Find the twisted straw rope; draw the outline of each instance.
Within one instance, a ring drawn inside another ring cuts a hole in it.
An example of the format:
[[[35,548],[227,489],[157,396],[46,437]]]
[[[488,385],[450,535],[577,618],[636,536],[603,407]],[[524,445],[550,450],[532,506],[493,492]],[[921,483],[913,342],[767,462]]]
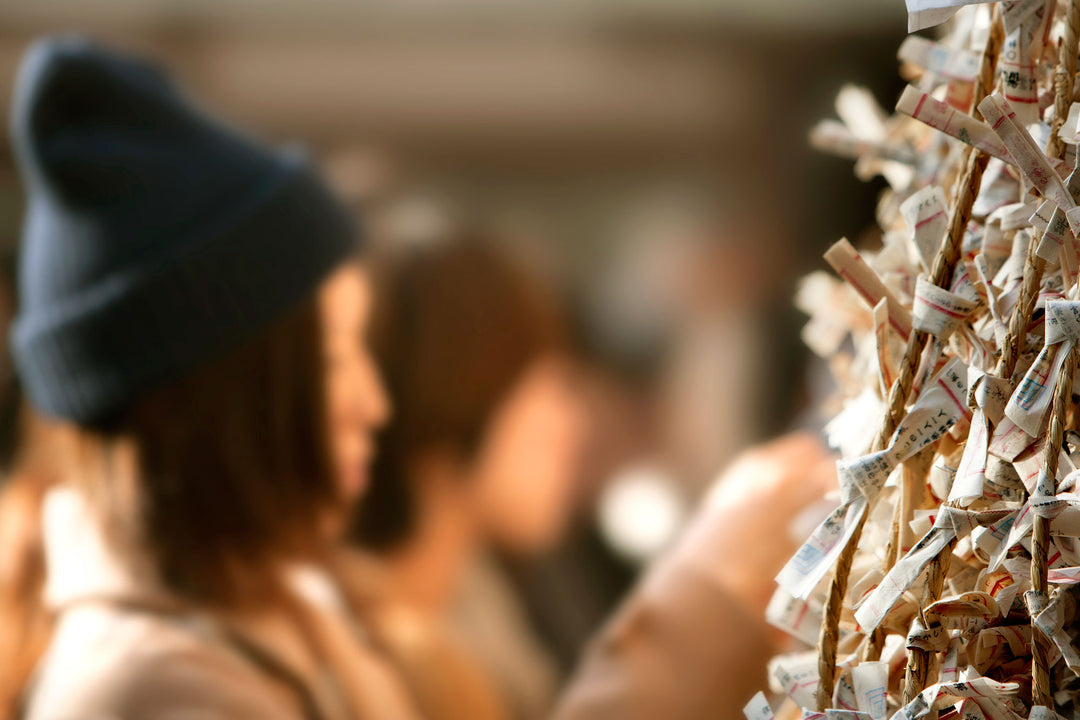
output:
[[[1055,75],[1055,115],[1046,151],[1048,156],[1059,159],[1064,156],[1064,145],[1059,135],[1066,118],[1073,94],[1078,50],[1080,43],[1080,2],[1072,0],[1067,11],[1063,40],[1059,50],[1059,61]],[[1010,381],[1018,358],[1021,353],[1029,324],[1036,304],[1046,261],[1036,255],[1038,239],[1033,237],[1028,249],[1021,289],[1005,340],[997,372],[998,376]]]
[[[1063,157],[1064,145],[1059,136],[1060,130],[1066,119],[1072,99],[1074,78],[1077,67],[1078,36],[1080,36],[1080,8],[1075,0],[1070,3],[1065,20],[1064,35],[1059,51],[1059,60],[1055,75],[1055,114],[1047,150],[1048,155],[1059,158]]]
[[[1046,262],[1035,253],[1040,240],[1033,234],[1029,244],[1026,262],[1023,273],[1023,280],[1005,338],[1001,357],[995,375],[1011,382],[1017,361],[1026,342],[1027,329],[1032,317],[1037,300],[1042,277]]]
[[[970,218],[970,210],[981,183],[981,179],[989,159],[987,155],[973,149],[967,153],[967,163],[964,174],[959,181],[963,183],[961,194],[958,198],[954,217],[960,217],[960,210],[966,209],[964,225],[959,228],[952,228],[945,246],[953,244],[953,231],[962,232],[966,225],[966,220]],[[931,663],[930,652],[921,648],[909,648],[907,675],[905,687],[905,704],[926,687]],[[952,547],[946,546],[939,555],[930,561],[927,570],[927,583],[924,593],[924,606],[935,601],[940,593],[944,578],[942,567],[947,560],[944,556],[952,551]],[[947,247],[943,246],[939,259],[945,256]],[[955,241],[956,247],[955,254],[959,256],[959,242]],[[935,277],[935,284],[942,285]]]
[[[996,375],[1011,380],[1018,358],[1022,351],[1038,294],[1046,262],[1036,255],[1037,238],[1033,237],[1029,244],[1023,279],[1017,303],[1010,321]],[[1065,147],[1059,135],[1071,103],[1080,35],[1080,1],[1072,0],[1067,13],[1063,40],[1059,49],[1059,61],[1055,76],[1055,117],[1047,147],[1047,156],[1061,158]],[[1044,458],[1044,467],[1052,479],[1056,477],[1065,414],[1079,353],[1074,349],[1065,360],[1059,375]],[[1033,628],[1033,698],[1037,704],[1053,707],[1049,684],[1048,641],[1039,631]],[[1045,593],[1047,585],[1047,548],[1049,536],[1049,520],[1037,516],[1034,521],[1032,548],[1032,565],[1033,587]],[[925,687],[929,663],[925,651],[913,650],[910,654],[904,702],[908,702]],[[927,591],[937,579],[944,556],[951,548],[947,549],[929,565]],[[936,597],[924,598],[923,607],[927,600],[934,601]]]
[[[826,604],[819,639],[819,682],[816,695],[818,711],[828,709],[836,677],[836,656],[839,639],[839,623],[855,553],[869,512],[868,508],[862,515],[839,557]],[[971,147],[965,155],[964,172],[958,179],[954,205],[950,214],[948,230],[934,262],[931,272],[931,281],[940,288],[949,280],[960,256],[961,244],[989,157]],[[884,447],[906,410],[907,399],[913,385],[922,352],[928,336],[925,332],[913,330],[909,336],[899,375],[889,392],[888,409],[874,446]],[[995,6],[992,25],[983,54],[979,75],[975,83],[974,102],[976,106],[994,86],[996,62],[1002,40],[999,9]]]
[[[953,538],[930,564],[927,570],[927,577],[919,607],[923,626],[927,628],[938,623],[937,618],[928,618],[923,614],[925,609],[938,600],[943,589],[945,580],[957,540]],[[924,651],[915,652],[913,648],[909,653],[909,661],[906,674],[903,704],[907,704],[924,689],[932,664],[932,653]]]
[[[1070,350],[1058,374],[1056,387],[1043,457],[1043,468],[1053,485],[1052,490],[1056,493],[1056,478],[1063,439],[1066,412],[1070,402],[1074,376],[1080,356],[1080,348],[1075,344]],[[1033,591],[1045,595],[1048,591],[1047,575],[1048,571],[1047,550],[1049,539],[1050,520],[1037,514],[1034,518],[1031,570]],[[1041,631],[1033,627],[1033,683],[1033,699],[1035,704],[1053,708],[1053,702],[1049,684],[1049,670],[1047,642]]]
[[[1055,76],[1055,116],[1047,149],[1048,155],[1059,158],[1063,157],[1064,145],[1059,135],[1071,102],[1080,36],[1080,0],[1072,0],[1067,11],[1064,36],[1059,52],[1059,61]],[[1056,494],[1056,481],[1067,410],[1070,403],[1074,376],[1080,359],[1080,347],[1074,344],[1067,355],[1059,372],[1044,450],[1043,470],[1051,481],[1051,494]],[[1034,704],[1054,709],[1054,702],[1050,684],[1049,641],[1035,625],[1032,616],[1032,692]],[[1032,589],[1044,598],[1048,592],[1048,551],[1050,527],[1050,519],[1035,515],[1031,551]],[[1033,275],[1041,276],[1045,263],[1039,258],[1033,256],[1029,249],[1029,264]],[[1029,273],[1025,266],[1025,282]]]

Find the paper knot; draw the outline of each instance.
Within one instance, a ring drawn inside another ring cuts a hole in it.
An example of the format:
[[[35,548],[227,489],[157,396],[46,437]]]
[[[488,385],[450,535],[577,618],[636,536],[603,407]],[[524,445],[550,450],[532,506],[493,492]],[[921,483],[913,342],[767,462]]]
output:
[[[1058,300],[1047,300],[1045,311],[1045,326],[1046,344],[1051,345],[1063,342],[1076,342],[1080,337],[1080,301]]]

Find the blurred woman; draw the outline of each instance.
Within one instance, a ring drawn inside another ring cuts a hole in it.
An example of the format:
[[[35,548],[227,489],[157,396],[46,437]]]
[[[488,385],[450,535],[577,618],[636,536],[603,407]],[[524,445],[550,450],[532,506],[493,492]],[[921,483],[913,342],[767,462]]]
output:
[[[106,718],[125,720],[419,718],[429,699],[384,657],[361,621],[385,607],[370,568],[340,548],[341,532],[366,481],[373,434],[390,414],[372,359],[363,344],[370,304],[367,274],[350,260],[357,236],[345,213],[299,156],[273,151],[201,114],[158,69],[75,38],[44,40],[29,53],[17,79],[12,122],[15,153],[28,198],[18,275],[18,309],[11,335],[12,353],[32,412],[0,509],[0,638],[0,696],[3,714],[35,720]],[[813,471],[822,456],[815,444],[787,442],[735,473],[683,549],[658,567],[603,634],[557,712],[568,718],[721,717],[759,680],[768,645],[756,606],[782,543],[760,542],[824,487]],[[562,466],[574,449],[560,434],[573,415],[559,362],[532,364],[495,418],[526,397],[523,423],[553,451],[550,458],[501,441],[502,452]],[[425,678],[457,693],[460,717],[486,718],[484,687],[462,665],[447,663],[447,672]],[[431,456],[454,488],[463,458],[452,451]],[[476,487],[511,461],[482,451],[487,471],[471,469]],[[471,505],[507,506],[501,499],[462,498]]]
[[[355,536],[384,560],[387,585],[386,601],[375,623],[380,638],[402,668],[430,717],[455,717],[460,710],[458,689],[440,682],[450,655],[460,664],[475,661],[477,674],[488,677],[499,716],[538,718],[547,713],[555,686],[555,669],[543,645],[533,637],[508,585],[486,554],[492,549],[518,554],[542,552],[557,539],[570,511],[585,409],[575,387],[561,319],[543,288],[490,237],[474,234],[390,251],[380,265],[372,345],[395,410],[394,419],[380,432],[372,480],[359,507]]]
[[[369,305],[366,273],[350,261],[358,240],[348,216],[298,155],[278,153],[217,123],[194,108],[156,68],[74,38],[44,40],[29,52],[18,77],[13,114],[13,141],[28,197],[18,277],[19,304],[11,346],[33,412],[23,430],[24,446],[3,496],[0,572],[0,715],[33,718],[411,718],[415,710],[395,674],[357,634],[350,606],[363,600],[334,581],[336,541],[371,456],[370,436],[389,413],[373,364],[362,343]]]
[[[429,718],[548,717],[555,694],[554,677],[541,647],[500,585],[485,552],[538,553],[556,541],[570,508],[585,415],[558,312],[540,285],[489,236],[467,235],[394,252],[380,265],[372,345],[396,412],[381,433],[370,484],[359,508],[354,535],[383,560],[386,587],[371,626]],[[598,639],[559,705],[560,718],[726,718],[764,683],[763,672],[773,645],[762,615],[772,591],[772,578],[794,549],[792,540],[775,532],[822,495],[833,470],[814,439],[796,435],[745,455],[723,478],[683,543],[650,574]],[[463,714],[461,681],[447,682],[448,673],[488,684],[489,700]],[[791,486],[802,463],[805,482]]]

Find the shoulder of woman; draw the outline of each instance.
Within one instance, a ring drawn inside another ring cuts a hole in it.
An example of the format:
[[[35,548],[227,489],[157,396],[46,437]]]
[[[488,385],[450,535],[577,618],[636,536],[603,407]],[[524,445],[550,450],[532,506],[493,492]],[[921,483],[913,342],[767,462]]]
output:
[[[243,717],[294,720],[303,716],[296,700],[239,654],[217,640],[197,623],[182,618],[103,605],[86,605],[65,610],[59,620],[53,640],[38,669],[27,703],[27,720],[67,720],[73,718],[138,718],[142,720],[169,720],[196,715],[207,720]]]

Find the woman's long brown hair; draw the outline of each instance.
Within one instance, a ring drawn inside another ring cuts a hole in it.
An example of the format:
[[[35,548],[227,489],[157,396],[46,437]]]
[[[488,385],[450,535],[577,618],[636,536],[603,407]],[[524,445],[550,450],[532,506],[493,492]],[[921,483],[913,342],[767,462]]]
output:
[[[46,574],[41,533],[41,506],[45,494],[55,480],[48,454],[31,451],[28,444],[18,461],[20,470],[8,479],[0,496],[0,718],[15,718],[22,690],[51,635],[52,620],[40,601]],[[24,412],[20,434],[25,438],[41,435],[33,417]]]
[[[272,566],[284,557],[319,550],[319,528],[338,501],[328,449],[318,306],[312,299],[244,346],[151,393],[108,423],[93,428],[34,423],[0,501],[0,717],[13,716],[27,680],[49,639],[52,619],[40,601],[45,572],[39,516],[44,495],[57,481],[72,484],[85,492],[108,540],[119,554],[152,568],[157,580],[183,599],[210,606],[234,606],[273,598],[278,583]]]
[[[468,460],[476,452],[494,412],[532,362],[545,355],[562,353],[567,345],[562,320],[554,301],[537,279],[500,244],[500,238],[482,232],[464,233],[448,241],[400,255],[386,256],[379,266],[377,293],[371,333],[373,349],[394,410],[393,418],[381,431],[371,475],[372,481],[357,511],[352,535],[361,544],[376,552],[390,551],[409,538],[416,521],[416,493],[410,471],[425,451],[442,448]]]

